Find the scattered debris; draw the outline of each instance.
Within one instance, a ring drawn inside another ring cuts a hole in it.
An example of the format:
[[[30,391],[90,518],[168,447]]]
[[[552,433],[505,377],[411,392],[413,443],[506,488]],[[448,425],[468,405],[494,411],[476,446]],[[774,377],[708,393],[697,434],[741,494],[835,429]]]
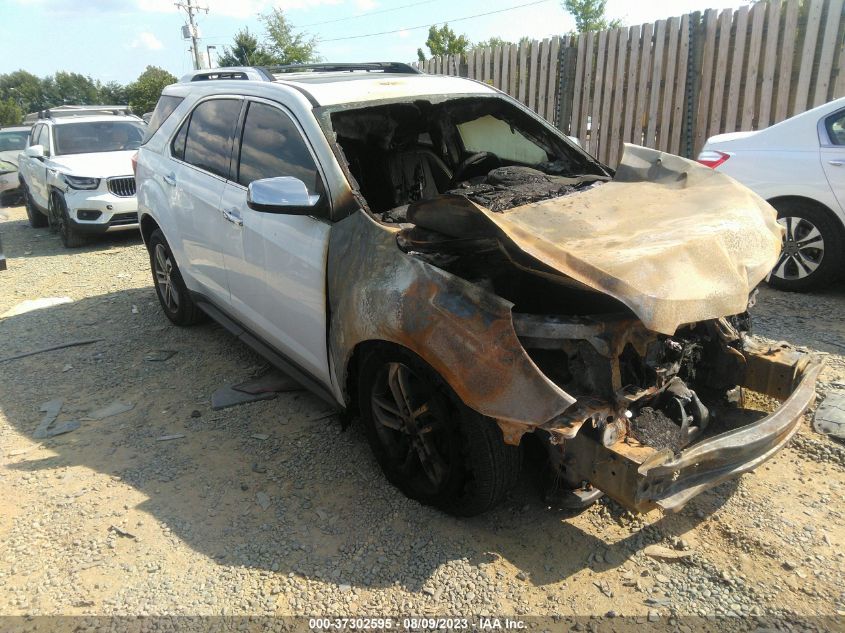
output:
[[[72,302],[72,299],[68,297],[49,297],[26,300],[14,306],[2,314],[0,314],[0,318],[5,318],[20,315],[32,311]]]
[[[92,412],[83,418],[85,420],[100,420],[127,412],[134,408],[134,403],[125,403],[118,401],[114,401],[108,405]]]
[[[131,308],[132,315],[133,314],[138,314],[139,312],[138,308],[137,306],[133,304]]]
[[[202,416],[202,413],[198,410],[193,410],[190,415],[191,418],[198,418]]]
[[[212,395],[211,402],[212,410],[218,410],[246,403],[264,400],[275,399],[278,394],[274,392],[251,394],[236,390],[227,386],[217,389]]]
[[[161,362],[166,361],[175,356],[178,352],[174,350],[155,350],[150,352],[145,355],[144,360],[148,362]]]
[[[835,437],[839,439],[845,440],[845,394],[839,393],[828,393],[815,412],[813,420],[813,427],[817,432]]]
[[[604,580],[600,581],[594,581],[593,584],[606,596],[611,598],[614,597],[613,591],[612,591],[608,582]]]
[[[256,495],[256,501],[263,511],[265,511],[270,507],[271,503],[271,499],[266,493],[262,492],[258,492]]]
[[[254,463],[252,467],[252,471],[259,474],[263,474],[267,472],[267,467],[257,463]]]
[[[169,435],[164,435],[157,438],[157,441],[166,441],[185,438],[185,434],[171,434]]]
[[[87,345],[103,341],[103,338],[96,338],[94,339],[90,339],[74,341],[58,345],[52,346],[1,358],[0,359],[0,363],[31,356],[43,353],[67,348],[77,346]]]
[[[63,399],[54,399],[41,405],[39,410],[45,414],[33,433],[33,437],[37,439],[43,439],[52,437],[74,431],[80,427],[80,422],[76,420],[67,421],[53,426],[61,410],[63,403]]]
[[[254,439],[255,439],[263,441],[269,439],[270,436],[267,434],[256,434],[258,433],[250,435]]]
[[[658,545],[650,545],[643,549],[644,555],[654,558],[668,560],[674,560],[692,557],[693,551],[681,551]]]
[[[132,539],[136,539],[135,535],[120,528],[114,525],[109,525],[109,531],[116,533],[118,536]]]
[[[676,452],[682,448],[686,440],[680,427],[662,411],[649,407],[643,407],[635,418],[631,422],[631,436],[644,445],[658,449],[668,448]]]
[[[65,364],[62,369],[63,374],[64,373],[73,369],[73,366],[70,364]]]
[[[305,390],[302,386],[287,375],[273,370],[271,370],[255,378],[232,386],[234,390],[253,395],[264,393],[279,393]]]

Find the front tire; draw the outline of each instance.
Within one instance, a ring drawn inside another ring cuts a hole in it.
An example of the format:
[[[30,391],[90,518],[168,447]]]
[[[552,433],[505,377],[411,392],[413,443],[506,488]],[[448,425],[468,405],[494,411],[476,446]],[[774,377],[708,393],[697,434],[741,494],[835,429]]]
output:
[[[23,195],[24,199],[24,203],[29,223],[32,228],[42,228],[48,226],[48,218],[36,208],[34,203],[28,190],[28,188],[24,187]]]
[[[161,230],[157,228],[149,238],[148,247],[153,281],[160,304],[166,316],[175,324],[181,326],[192,325],[202,320],[204,314],[194,301],[183,280],[171,250]]]
[[[835,280],[840,274],[843,264],[843,244],[842,229],[829,214],[810,203],[799,200],[785,200],[772,203],[778,212],[778,221],[786,230],[781,256],[772,271],[769,282],[773,287],[788,291],[803,291],[826,286]]]
[[[86,245],[89,241],[88,237],[75,230],[71,223],[63,196],[59,192],[55,191],[50,194],[50,215],[53,219],[53,224],[58,232],[63,245],[67,248],[76,248]]]
[[[489,510],[500,502],[518,479],[521,465],[520,447],[505,445],[500,428],[492,421],[466,407],[437,373],[413,353],[399,347],[385,346],[372,349],[362,358],[359,371],[358,400],[366,436],[387,479],[409,497],[455,515],[472,516]]]

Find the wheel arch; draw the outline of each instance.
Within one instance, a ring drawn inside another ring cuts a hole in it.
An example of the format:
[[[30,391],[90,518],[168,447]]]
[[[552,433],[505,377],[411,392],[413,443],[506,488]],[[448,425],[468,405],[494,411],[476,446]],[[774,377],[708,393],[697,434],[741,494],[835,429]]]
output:
[[[834,222],[841,238],[845,241],[845,225],[842,218],[832,209],[827,205],[813,198],[797,195],[784,195],[777,196],[767,199],[767,202],[777,209],[779,204],[799,203],[811,206],[823,213]]]
[[[142,214],[140,221],[140,231],[145,245],[149,246],[149,241],[152,234],[156,229],[160,229],[160,227],[153,217],[148,214]]]

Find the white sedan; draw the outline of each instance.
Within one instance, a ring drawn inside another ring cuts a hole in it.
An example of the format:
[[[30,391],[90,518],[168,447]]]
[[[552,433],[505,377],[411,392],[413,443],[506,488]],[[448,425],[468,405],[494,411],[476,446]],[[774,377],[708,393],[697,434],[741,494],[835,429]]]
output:
[[[778,212],[779,221],[786,230],[782,254],[769,279],[772,285],[782,289],[799,291],[826,286],[841,275],[845,261],[845,98],[841,98],[793,117],[763,130],[723,134],[711,137],[698,157],[698,161],[731,176],[754,191],[773,205]]]

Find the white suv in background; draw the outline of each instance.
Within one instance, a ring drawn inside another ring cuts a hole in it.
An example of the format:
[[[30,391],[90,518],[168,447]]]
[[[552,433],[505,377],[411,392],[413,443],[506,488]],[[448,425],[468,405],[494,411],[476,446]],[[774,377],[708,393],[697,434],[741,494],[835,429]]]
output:
[[[39,112],[33,123],[28,145],[19,158],[19,171],[29,222],[34,227],[49,225],[58,232],[66,248],[83,245],[91,235],[120,230],[137,229],[138,221],[132,158],[144,138],[146,126],[140,118],[127,114],[126,108],[76,107]]]
[[[778,220],[785,230],[783,251],[768,280],[773,286],[786,290],[800,291],[824,287],[842,276],[845,259],[845,98],[840,98],[761,130],[721,134],[709,138],[698,158],[700,162],[734,178],[768,201],[778,212]]]

